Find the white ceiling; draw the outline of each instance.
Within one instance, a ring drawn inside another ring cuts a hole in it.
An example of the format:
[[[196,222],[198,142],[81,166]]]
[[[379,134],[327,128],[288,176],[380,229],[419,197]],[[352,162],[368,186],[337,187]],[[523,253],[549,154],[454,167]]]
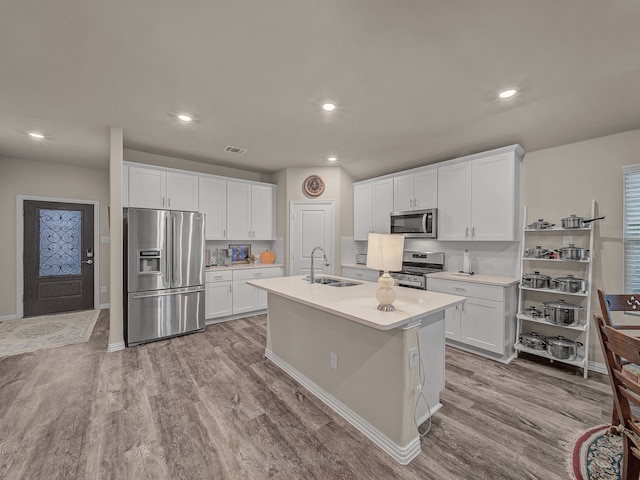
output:
[[[486,0],[479,2],[452,0],[176,0],[6,0],[0,6],[0,156],[107,167],[109,126],[124,127],[125,148],[267,173],[287,167],[325,166],[328,154],[338,155],[340,165],[357,180],[517,142],[530,151],[623,131],[640,128],[640,6],[636,0]],[[520,89],[520,95],[508,101],[497,101],[495,92],[510,85]],[[180,124],[173,114],[190,111],[197,119],[192,125]],[[320,104],[330,98],[339,106],[331,115],[321,111]],[[240,157],[223,151],[227,144],[249,149]],[[34,129],[45,133],[47,140],[33,141],[25,133]]]

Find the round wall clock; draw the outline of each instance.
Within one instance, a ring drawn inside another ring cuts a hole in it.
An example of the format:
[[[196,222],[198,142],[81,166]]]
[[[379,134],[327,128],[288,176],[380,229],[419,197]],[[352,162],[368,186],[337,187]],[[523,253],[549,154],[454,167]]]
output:
[[[304,180],[303,186],[304,192],[309,196],[315,197],[320,195],[324,192],[325,186],[324,182],[318,175],[312,175]]]

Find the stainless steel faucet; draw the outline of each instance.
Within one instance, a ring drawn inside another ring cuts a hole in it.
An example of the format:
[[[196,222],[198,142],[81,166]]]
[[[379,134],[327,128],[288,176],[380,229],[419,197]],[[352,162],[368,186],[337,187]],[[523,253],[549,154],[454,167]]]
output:
[[[319,246],[318,246],[314,248],[313,249],[310,256],[311,258],[311,269],[310,273],[309,278],[310,283],[314,284],[315,283],[314,262],[314,255],[317,250],[321,251],[325,262],[325,266],[329,266],[329,262],[326,256],[326,254],[323,248]]]

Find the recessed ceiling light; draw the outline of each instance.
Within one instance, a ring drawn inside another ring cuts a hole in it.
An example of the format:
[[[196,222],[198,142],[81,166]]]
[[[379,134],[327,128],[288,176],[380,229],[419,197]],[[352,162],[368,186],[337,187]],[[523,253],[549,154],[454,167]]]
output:
[[[192,116],[191,116],[187,114],[178,114],[177,117],[180,120],[187,123],[192,121],[193,120]]]
[[[333,156],[331,156],[326,159],[330,162],[335,162],[337,161],[337,157]]]
[[[517,94],[517,90],[512,88],[510,89],[506,89],[500,92],[499,91],[498,97],[501,99],[507,99],[512,97]]]
[[[42,134],[37,132],[29,132],[28,135],[35,139],[43,139],[46,137]]]
[[[335,110],[336,106],[334,103],[328,102],[324,104],[323,103],[322,107],[324,111],[330,112],[334,110]]]

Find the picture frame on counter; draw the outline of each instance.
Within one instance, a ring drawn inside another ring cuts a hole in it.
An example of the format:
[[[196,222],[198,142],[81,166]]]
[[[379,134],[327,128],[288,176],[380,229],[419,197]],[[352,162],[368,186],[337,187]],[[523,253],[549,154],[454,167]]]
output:
[[[247,263],[248,259],[251,255],[251,244],[230,244],[229,247],[231,251],[231,260],[233,264],[242,263]]]

